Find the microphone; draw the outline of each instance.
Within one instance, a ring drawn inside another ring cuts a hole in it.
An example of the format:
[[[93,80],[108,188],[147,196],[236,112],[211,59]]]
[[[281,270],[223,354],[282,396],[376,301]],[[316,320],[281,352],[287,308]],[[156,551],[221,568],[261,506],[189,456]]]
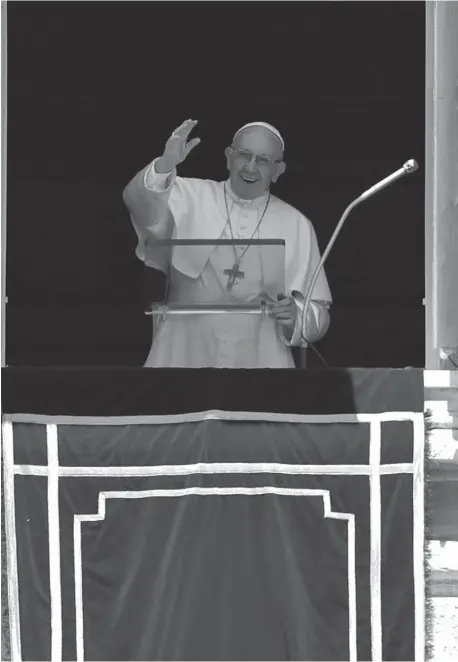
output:
[[[373,195],[384,188],[392,183],[401,177],[414,172],[419,168],[418,163],[414,159],[410,159],[399,169],[373,186],[363,193],[362,193],[358,199],[360,201],[362,201]]]

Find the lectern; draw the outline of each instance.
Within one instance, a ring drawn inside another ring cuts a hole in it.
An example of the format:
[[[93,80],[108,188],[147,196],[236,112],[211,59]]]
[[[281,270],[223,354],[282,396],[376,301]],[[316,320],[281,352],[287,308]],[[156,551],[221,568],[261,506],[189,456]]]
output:
[[[285,241],[276,239],[260,240],[156,240],[145,245],[145,281],[144,296],[145,314],[152,316],[153,338],[153,349],[146,364],[151,367],[294,367],[293,358],[282,339],[282,328],[271,314],[271,309],[280,294],[286,294]],[[157,285],[157,270],[166,274],[166,288],[159,292]]]
[[[273,302],[277,301],[277,294],[285,292],[285,241],[276,239],[266,240],[230,240],[226,239],[204,240],[187,240],[165,239],[147,242],[145,249],[145,312],[152,315],[157,333],[165,320],[171,316],[175,317],[213,315],[229,316],[242,314],[266,316]],[[151,269],[163,271],[167,276],[167,287],[162,300],[158,300],[158,293],[151,291]],[[242,260],[237,258],[244,253]]]

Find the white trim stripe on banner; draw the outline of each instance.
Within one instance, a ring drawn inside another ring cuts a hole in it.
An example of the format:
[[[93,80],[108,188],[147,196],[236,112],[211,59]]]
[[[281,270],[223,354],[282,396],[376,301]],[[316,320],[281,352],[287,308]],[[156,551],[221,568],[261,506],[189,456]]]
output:
[[[74,578],[75,600],[75,615],[76,637],[76,661],[84,661],[84,632],[83,609],[83,598],[82,553],[81,519],[79,515],[74,515],[73,526],[74,554]],[[97,515],[92,515],[93,518],[97,518]],[[84,521],[92,521],[88,519]]]
[[[53,424],[47,424],[48,482],[48,519],[49,541],[50,586],[51,604],[51,662],[60,662],[62,658],[62,614],[61,581],[60,536],[59,507],[59,476],[58,435],[57,426]]]
[[[58,477],[143,477],[188,475],[199,474],[216,474],[239,473],[247,474],[258,473],[272,473],[297,475],[336,475],[340,476],[349,475],[354,476],[359,475],[368,476],[372,473],[369,465],[313,465],[270,463],[229,463],[202,463],[182,465],[127,466],[111,467],[87,466],[67,466],[59,465]],[[380,465],[380,474],[385,475],[408,473],[413,473],[413,463],[395,463]],[[48,476],[48,467],[44,465],[14,465],[14,473],[18,475],[25,475]]]
[[[7,578],[9,613],[10,640],[11,658],[12,662],[21,662],[22,656],[19,599],[18,568],[16,528],[14,468],[14,454],[13,425],[9,422],[2,424],[3,440],[4,482],[5,528],[7,556],[7,566],[8,574]]]
[[[104,426],[127,425],[150,425],[175,424],[199,422],[207,420],[236,421],[258,421],[285,423],[332,424],[340,424],[371,423],[374,419],[382,422],[412,420],[418,413],[394,411],[378,413],[342,414],[303,414],[237,411],[207,410],[205,411],[171,415],[107,416],[56,416],[29,414],[7,414],[3,415],[4,420],[19,423],[54,424],[58,426],[63,425],[100,425]]]
[[[371,611],[371,636],[372,662],[381,662],[383,658],[382,653],[383,648],[382,641],[382,614],[381,591],[381,492],[380,469],[381,445],[381,425],[377,419],[371,422],[370,439],[370,542],[370,589]]]

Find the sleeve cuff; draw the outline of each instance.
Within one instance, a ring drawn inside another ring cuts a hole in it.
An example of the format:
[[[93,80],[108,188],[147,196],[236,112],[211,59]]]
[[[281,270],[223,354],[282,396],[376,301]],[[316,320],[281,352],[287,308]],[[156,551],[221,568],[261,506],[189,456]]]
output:
[[[144,185],[146,189],[155,192],[162,192],[170,188],[173,182],[175,172],[173,171],[166,173],[155,173],[155,165],[158,159],[155,159],[146,170],[144,176]],[[169,180],[171,180],[169,184]]]
[[[307,319],[304,320],[304,329],[302,329],[302,310],[297,304],[297,316],[295,326],[291,338],[287,338],[284,328],[280,324],[279,329],[279,335],[282,343],[290,347],[298,347],[307,348],[310,344],[303,338],[308,338],[307,329]],[[330,320],[328,309],[330,307],[324,303],[312,301],[310,304],[310,309],[313,314],[316,326],[318,330],[318,334],[316,338],[312,337],[310,340],[312,343],[323,337],[329,328]]]

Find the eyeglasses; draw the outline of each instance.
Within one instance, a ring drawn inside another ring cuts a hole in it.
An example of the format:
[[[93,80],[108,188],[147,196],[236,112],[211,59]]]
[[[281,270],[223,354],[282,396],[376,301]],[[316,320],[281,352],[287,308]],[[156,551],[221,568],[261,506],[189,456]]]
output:
[[[274,160],[265,155],[255,155],[249,150],[235,148],[231,146],[230,149],[235,153],[237,157],[241,159],[243,162],[248,163],[252,161],[253,157],[255,157],[255,161],[257,166],[271,166],[278,163],[281,163],[282,159]]]

